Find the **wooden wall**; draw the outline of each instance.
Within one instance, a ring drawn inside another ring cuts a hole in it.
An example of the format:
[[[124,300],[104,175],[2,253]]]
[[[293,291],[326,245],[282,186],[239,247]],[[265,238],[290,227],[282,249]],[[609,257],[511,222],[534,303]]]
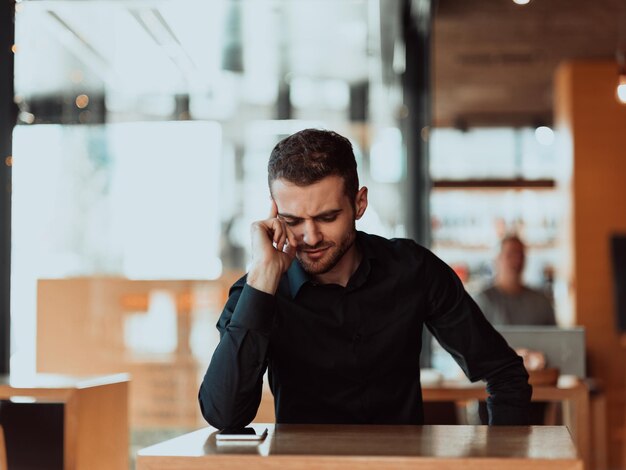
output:
[[[587,331],[588,372],[603,383],[607,398],[607,411],[609,468],[626,468],[626,434],[625,430],[626,412],[626,353],[615,327],[609,236],[616,232],[626,233],[626,106],[616,101],[617,67],[614,61],[577,61],[561,64],[557,71],[555,82],[555,121],[564,154],[561,183],[571,194],[570,218],[571,266],[570,276],[576,324],[585,326]]]

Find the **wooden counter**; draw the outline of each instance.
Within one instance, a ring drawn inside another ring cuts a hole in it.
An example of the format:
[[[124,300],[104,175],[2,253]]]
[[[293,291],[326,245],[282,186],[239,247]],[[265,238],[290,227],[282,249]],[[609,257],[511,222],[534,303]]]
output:
[[[563,405],[565,424],[570,431],[577,449],[581,456],[587,468],[591,468],[590,429],[590,400],[588,387],[584,382],[572,377],[571,380],[560,380],[558,386],[533,386],[533,392],[532,401],[538,401],[557,402]],[[437,385],[422,384],[423,402],[462,402],[470,400],[485,400],[487,396],[484,383],[480,382],[473,384],[466,380],[447,380]],[[254,422],[269,422],[274,421],[274,400],[269,389],[265,383],[262,401]]]
[[[533,386],[532,402],[558,402],[563,403],[565,411],[564,415],[565,423],[572,434],[576,447],[587,467],[590,468],[590,406],[589,391],[587,385],[582,381],[572,377],[570,380],[560,380],[558,386]],[[448,401],[485,400],[487,396],[484,383],[480,382],[475,384],[463,381],[445,381],[441,385],[433,386],[423,385],[422,390],[423,402],[436,401]]]
[[[0,399],[37,403],[38,402],[53,401],[63,405],[63,470],[128,469],[128,450],[129,440],[128,417],[128,392],[129,376],[125,374],[91,377],[76,377],[47,374],[37,374],[32,376],[0,375]],[[5,428],[4,432],[7,440],[10,430]],[[36,443],[33,443],[32,452],[36,451]],[[7,453],[11,452],[7,445]]]
[[[246,470],[253,468],[289,470],[294,469],[432,469],[494,470],[551,469],[583,470],[583,464],[577,453],[567,429],[562,426],[504,427],[473,426],[295,425],[254,424],[254,428],[266,427],[270,430],[267,438],[259,444],[217,444],[214,435],[217,429],[209,427],[144,449],[138,453],[137,470],[205,469],[210,468]]]

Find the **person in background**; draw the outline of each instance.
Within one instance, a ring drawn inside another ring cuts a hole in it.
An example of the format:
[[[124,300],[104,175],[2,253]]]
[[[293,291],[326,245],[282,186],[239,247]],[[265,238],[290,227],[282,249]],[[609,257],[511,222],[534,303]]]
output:
[[[496,274],[493,285],[482,291],[475,299],[486,317],[494,326],[515,325],[552,326],[556,325],[554,309],[551,301],[543,292],[531,288],[523,284],[523,273],[525,265],[525,245],[517,235],[508,235],[501,240],[499,253],[496,258]],[[547,366],[545,355],[540,351],[536,351],[524,348],[519,348],[515,351],[522,357],[526,368],[530,372],[543,369]],[[529,410],[529,423],[536,425],[544,424],[547,407],[547,403],[531,403]],[[485,423],[487,419],[486,407],[481,403],[478,410],[481,422]]]
[[[271,206],[269,218],[251,224],[252,258],[248,274],[234,284],[218,324],[220,339],[199,391],[199,404],[206,421],[218,428],[240,428],[253,421],[261,400],[263,375],[267,369],[278,423],[375,424],[423,424],[423,414],[420,381],[420,357],[422,330],[425,325],[452,355],[472,381],[487,381],[489,424],[526,425],[531,389],[522,361],[485,318],[450,267],[425,248],[408,239],[387,239],[355,230],[355,221],[361,218],[368,206],[367,187],[359,187],[356,163],[350,140],[332,131],[306,129],[284,139],[273,148],[267,169]]]
[[[554,309],[550,300],[544,293],[524,285],[522,278],[525,264],[525,245],[517,235],[509,235],[502,239],[499,252],[496,259],[496,275],[493,284],[481,292],[475,299],[486,317],[494,326],[507,325],[541,325],[552,326],[556,324]]]

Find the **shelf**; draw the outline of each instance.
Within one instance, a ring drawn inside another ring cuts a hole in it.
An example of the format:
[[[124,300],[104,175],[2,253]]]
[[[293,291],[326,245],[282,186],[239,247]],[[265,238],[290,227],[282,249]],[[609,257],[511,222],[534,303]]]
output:
[[[466,189],[470,190],[493,189],[555,189],[556,185],[554,179],[545,179],[529,180],[518,178],[514,179],[480,179],[454,180],[442,179],[433,181],[433,189]]]
[[[445,241],[437,240],[435,236],[432,248],[433,250],[444,249],[459,249],[471,251],[489,251],[494,250],[494,245],[485,244],[475,245],[467,244],[451,241]],[[544,249],[553,249],[557,248],[557,244],[554,242],[549,242],[547,243],[534,243],[526,244],[527,250]]]

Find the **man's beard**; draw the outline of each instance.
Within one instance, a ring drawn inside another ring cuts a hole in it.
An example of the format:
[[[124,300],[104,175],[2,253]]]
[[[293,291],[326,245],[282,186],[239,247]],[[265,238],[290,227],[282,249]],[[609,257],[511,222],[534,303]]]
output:
[[[354,225],[352,229],[348,232],[338,245],[333,243],[329,245],[323,242],[313,247],[307,246],[299,247],[297,254],[297,258],[305,272],[311,275],[317,275],[324,274],[332,270],[338,264],[354,243],[356,238],[356,229]],[[321,259],[315,261],[304,259],[301,253],[301,249],[313,250],[327,248],[327,251]]]

